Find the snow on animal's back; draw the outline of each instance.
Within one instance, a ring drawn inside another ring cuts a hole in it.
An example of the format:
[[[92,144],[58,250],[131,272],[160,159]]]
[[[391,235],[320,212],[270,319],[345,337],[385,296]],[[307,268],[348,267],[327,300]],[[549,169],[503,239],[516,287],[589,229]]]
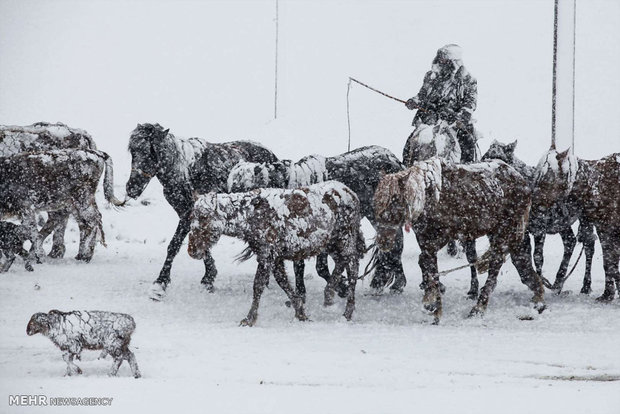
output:
[[[92,137],[85,131],[81,129],[69,127],[67,125],[60,123],[53,124],[44,122],[40,122],[26,126],[12,126],[0,125],[0,156],[9,156],[23,152],[40,151],[54,149],[70,148],[83,149],[97,149]]]

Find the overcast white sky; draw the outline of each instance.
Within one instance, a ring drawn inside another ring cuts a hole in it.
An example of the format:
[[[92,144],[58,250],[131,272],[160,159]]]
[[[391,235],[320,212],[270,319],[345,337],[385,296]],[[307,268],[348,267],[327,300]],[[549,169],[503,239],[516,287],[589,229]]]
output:
[[[123,181],[129,168],[126,147],[129,134],[138,122],[159,122],[181,136],[201,136],[214,142],[248,138],[264,143],[282,158],[297,158],[310,153],[329,155],[345,152],[347,139],[346,100],[347,77],[353,76],[404,100],[416,94],[438,48],[447,43],[459,43],[464,49],[464,63],[479,81],[477,128],[486,136],[481,146],[484,150],[493,138],[505,141],[519,139],[517,154],[532,164],[550,146],[553,0],[489,1],[280,1],[279,118],[273,121],[275,1],[54,1],[0,0],[0,5],[0,123],[24,125],[42,120],[59,121],[88,130],[96,139],[100,148],[111,153],[116,161],[118,179]],[[620,66],[620,2],[612,0],[577,0],[577,97],[576,116],[577,156],[595,158],[620,150],[620,136],[618,132],[620,79],[617,73]],[[414,114],[395,102],[356,86],[351,91],[352,147],[373,144],[384,145],[400,156]],[[558,136],[560,149],[570,143]]]

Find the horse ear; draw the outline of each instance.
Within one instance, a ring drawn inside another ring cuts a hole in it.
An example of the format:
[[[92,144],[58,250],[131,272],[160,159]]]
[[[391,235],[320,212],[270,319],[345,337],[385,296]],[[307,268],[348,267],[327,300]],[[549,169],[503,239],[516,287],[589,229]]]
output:
[[[163,131],[164,136],[167,136],[170,130],[169,128]]]
[[[507,155],[512,156],[514,155],[514,152],[517,144],[517,140],[515,140],[515,141],[507,145],[506,146],[506,151]]]

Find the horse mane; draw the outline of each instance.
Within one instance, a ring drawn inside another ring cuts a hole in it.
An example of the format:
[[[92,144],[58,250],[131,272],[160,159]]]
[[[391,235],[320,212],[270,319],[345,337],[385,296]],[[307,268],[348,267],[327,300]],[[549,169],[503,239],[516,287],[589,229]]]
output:
[[[288,188],[291,189],[314,184],[328,180],[328,175],[325,163],[327,158],[315,154],[304,157],[295,163],[290,165],[289,170]]]
[[[434,157],[429,160],[416,162],[413,166],[401,172],[384,176],[380,182],[375,193],[375,212],[378,216],[382,216],[392,207],[395,202],[401,205],[404,209],[406,222],[414,223],[423,212],[429,201],[439,201],[441,191],[442,169],[441,159]],[[433,197],[429,200],[427,195],[430,191]]]

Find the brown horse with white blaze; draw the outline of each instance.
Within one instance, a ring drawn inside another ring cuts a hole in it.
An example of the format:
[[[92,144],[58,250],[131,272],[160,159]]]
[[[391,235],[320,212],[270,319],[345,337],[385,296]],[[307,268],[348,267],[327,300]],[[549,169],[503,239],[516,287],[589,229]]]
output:
[[[483,313],[486,309],[490,295],[497,283],[497,277],[505,255],[509,253],[523,283],[534,292],[533,302],[540,313],[544,308],[544,287],[532,265],[529,243],[524,238],[531,201],[531,192],[527,184],[518,172],[504,162],[498,161],[465,165],[446,163],[436,158],[425,161],[416,162],[408,169],[398,173],[384,176],[378,185],[374,200],[379,229],[375,240],[380,249],[390,249],[395,232],[403,225],[414,229],[421,251],[419,259],[425,293],[423,301],[425,309],[433,313],[437,324],[441,316],[442,306],[437,261],[437,252],[452,239],[465,240],[488,236],[490,242],[489,253],[489,275],[470,316]]]

